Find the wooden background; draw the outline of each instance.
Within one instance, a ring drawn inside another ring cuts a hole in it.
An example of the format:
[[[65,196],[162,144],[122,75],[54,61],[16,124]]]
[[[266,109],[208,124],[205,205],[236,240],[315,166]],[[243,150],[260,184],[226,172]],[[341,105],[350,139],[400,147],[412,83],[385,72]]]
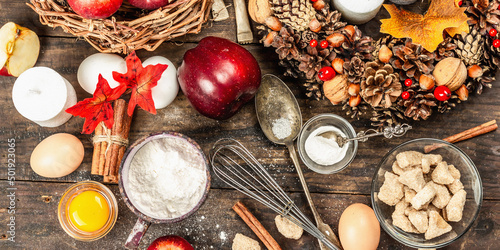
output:
[[[74,182],[96,178],[89,175],[92,150],[89,136],[80,134],[83,118],[73,118],[59,128],[43,128],[22,117],[13,106],[11,94],[15,77],[0,77],[0,153],[1,157],[0,178],[0,249],[120,249],[136,220],[135,216],[122,201],[116,185],[109,185],[119,201],[119,214],[117,223],[111,232],[102,239],[90,243],[77,241],[67,235],[61,228],[57,219],[57,206],[62,194]],[[302,166],[314,200],[323,219],[337,232],[337,224],[342,211],[349,205],[356,202],[370,204],[370,186],[375,167],[385,153],[397,145],[408,140],[423,137],[443,138],[491,120],[500,118],[500,85],[497,80],[491,89],[486,89],[481,96],[471,95],[470,101],[445,114],[433,115],[428,121],[410,122],[414,128],[403,138],[388,139],[374,138],[359,144],[358,155],[346,170],[332,175],[323,175],[315,173]],[[196,140],[207,154],[215,141],[223,137],[235,138],[247,146],[263,164],[273,163],[276,167],[270,170],[271,174],[312,219],[307,203],[287,150],[284,146],[275,145],[266,139],[259,126],[252,101],[230,120],[216,121],[203,117],[192,108],[183,94],[179,94],[174,102],[155,116],[140,110],[136,110],[130,136],[131,142],[151,132],[174,131],[182,133]],[[285,239],[277,231],[273,223],[275,215],[268,209],[231,189],[214,177],[208,198],[199,211],[189,218],[177,224],[156,224],[151,226],[140,247],[145,249],[155,238],[169,234],[180,235],[193,244],[196,249],[230,249],[235,233],[241,233],[256,239],[253,233],[231,209],[235,201],[242,200],[277,240],[284,249],[317,249],[317,241],[306,233],[299,241]],[[482,178],[484,194],[483,204],[478,218],[470,230],[460,239],[446,249],[497,249],[500,235],[500,186],[499,182],[500,152],[500,132],[498,131],[456,144],[474,160]],[[0,0],[0,25],[12,21],[33,30],[40,36],[41,50],[37,65],[53,68],[72,83],[80,100],[90,97],[78,84],[76,74],[79,64],[88,56],[97,52],[84,41],[70,36],[58,29],[54,29],[41,25],[36,14],[25,5],[26,1]],[[62,178],[52,179],[40,177],[29,166],[30,153],[39,142],[50,135],[59,132],[73,133],[85,144],[85,160],[74,173]],[[300,91],[300,81],[282,77],[283,71],[277,64],[277,57],[272,48],[264,48],[255,37],[254,43],[244,46],[257,58],[263,73],[273,73],[283,78],[298,98],[304,121],[317,114],[332,113],[346,117],[340,107],[330,105],[328,101],[315,101],[306,99]],[[183,54],[205,36],[218,36],[236,41],[234,10],[230,7],[230,19],[216,23],[209,22],[200,34],[182,37],[173,42],[166,42],[155,52],[138,51],[139,57],[143,60],[156,54],[169,58],[177,67],[181,64]],[[6,239],[7,226],[9,222],[7,182],[7,141],[10,137],[16,139],[16,232],[15,243]],[[407,249],[382,231],[379,249]],[[378,21],[373,21],[361,28],[376,35],[378,31]],[[369,129],[369,121],[351,121],[357,131]],[[225,0],[226,4],[232,4],[231,0]]]

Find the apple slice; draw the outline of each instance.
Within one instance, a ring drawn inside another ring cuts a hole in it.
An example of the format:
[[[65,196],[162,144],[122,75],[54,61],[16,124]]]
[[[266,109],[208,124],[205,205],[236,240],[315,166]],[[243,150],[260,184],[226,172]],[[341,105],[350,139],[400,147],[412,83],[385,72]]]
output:
[[[183,238],[179,236],[173,235],[167,235],[169,236],[164,236],[156,239],[156,240],[151,243],[147,250],[194,250],[194,249],[190,243]]]
[[[33,67],[35,64],[39,55],[40,45],[39,39],[35,32],[11,22],[9,22],[3,26],[0,30],[0,75],[13,76],[17,77],[26,70]]]

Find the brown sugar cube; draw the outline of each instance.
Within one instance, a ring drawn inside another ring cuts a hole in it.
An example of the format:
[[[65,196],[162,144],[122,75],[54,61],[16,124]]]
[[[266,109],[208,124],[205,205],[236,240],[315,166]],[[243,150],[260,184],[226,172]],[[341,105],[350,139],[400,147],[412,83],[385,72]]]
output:
[[[418,192],[412,200],[411,203],[413,207],[417,210],[421,209],[426,205],[431,202],[434,197],[436,193],[436,191],[433,186],[432,182],[428,182],[423,189]]]
[[[454,179],[460,179],[461,175],[460,171],[453,165],[449,164],[451,165],[448,165],[448,170],[450,174],[451,174]]]
[[[424,156],[423,154],[421,166],[423,173],[427,174],[428,173],[430,172],[430,166],[432,165],[436,165],[443,160],[441,155],[433,154],[425,154]]]
[[[401,229],[406,232],[413,233],[418,233],[418,231],[412,224],[406,215],[393,213],[392,215],[393,225],[400,228]]]
[[[407,202],[403,199],[400,199],[402,200],[398,202],[395,206],[395,208],[394,213],[399,214],[404,214],[406,209],[407,208],[409,207],[409,203]]]
[[[461,220],[464,207],[466,200],[466,191],[462,189],[463,190],[461,190],[455,194],[453,196],[446,207],[446,219],[449,221],[457,222]]]
[[[462,183],[459,179],[455,179],[451,184],[447,185],[448,188],[452,194],[455,194],[461,190],[465,188],[464,187]]]
[[[451,231],[452,227],[440,216],[438,212],[432,210],[429,214],[429,223],[427,231],[425,233],[425,239],[428,240],[432,239],[439,236]]]
[[[278,230],[281,234],[287,238],[298,240],[301,237],[303,233],[303,229],[288,219],[278,214],[275,218],[275,223]]]
[[[427,231],[428,227],[428,216],[426,211],[411,211],[408,216],[408,218],[412,224],[420,233],[424,233]]]
[[[232,249],[233,250],[261,250],[261,248],[258,242],[255,240],[239,233],[238,232],[233,240]]]
[[[451,184],[455,179],[450,173],[448,169],[448,166],[446,162],[440,162],[436,167],[432,173],[431,175],[434,182],[440,184]]]
[[[403,184],[398,181],[398,176],[387,171],[384,175],[385,179],[383,184],[378,194],[378,198],[385,203],[391,206],[395,205],[400,201],[404,194],[403,191]]]
[[[404,169],[408,167],[419,165],[421,164],[423,155],[422,153],[415,151],[407,151],[396,154],[396,158],[397,162],[399,166],[400,167]]]
[[[408,188],[410,187],[405,186],[404,189],[404,200],[409,203],[410,203],[414,196],[415,196],[417,192],[415,190]]]
[[[392,166],[392,169],[395,174],[400,175],[406,171],[401,168],[399,166],[397,162],[398,161],[395,161]]]
[[[409,216],[409,214],[415,211],[420,211],[415,209],[411,206],[409,206],[405,209],[404,214],[407,216]]]
[[[419,168],[415,168],[417,169],[410,170],[405,172],[401,174],[398,180],[403,184],[414,190],[418,192],[419,191],[424,187],[426,183],[424,179],[422,170]]]
[[[440,213],[441,209],[439,209],[433,205],[431,204],[429,204],[426,210],[427,214],[429,215],[430,212],[433,211]]]
[[[448,188],[443,185],[433,183],[433,186],[436,191],[436,195],[432,201],[432,204],[436,207],[440,209],[443,209],[449,202],[451,198],[451,196],[448,190]]]

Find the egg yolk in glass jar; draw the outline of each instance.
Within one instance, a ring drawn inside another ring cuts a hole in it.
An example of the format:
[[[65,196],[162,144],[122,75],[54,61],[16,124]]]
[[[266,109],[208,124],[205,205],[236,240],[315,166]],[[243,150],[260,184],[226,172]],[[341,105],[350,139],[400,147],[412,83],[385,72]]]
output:
[[[72,223],[75,227],[83,231],[88,232],[92,232],[96,231],[100,229],[105,225],[108,220],[109,216],[109,207],[108,203],[104,197],[99,193],[95,191],[84,191],[76,196],[71,202],[69,206],[69,216]]]

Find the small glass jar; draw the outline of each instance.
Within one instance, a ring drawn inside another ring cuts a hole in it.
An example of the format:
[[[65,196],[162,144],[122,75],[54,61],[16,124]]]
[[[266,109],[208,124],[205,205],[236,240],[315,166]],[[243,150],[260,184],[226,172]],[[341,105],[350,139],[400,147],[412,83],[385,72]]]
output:
[[[75,184],[67,189],[61,198],[58,208],[58,218],[62,227],[67,234],[76,239],[82,241],[93,241],[101,238],[111,231],[117,219],[118,213],[118,205],[115,196],[109,188],[98,182],[92,181],[83,181]],[[72,223],[70,218],[69,209],[70,205],[74,198],[85,191],[94,191],[103,196],[106,201],[109,208],[109,215],[107,220],[103,227],[98,230],[91,232],[81,230]]]
[[[317,129],[324,126],[331,126],[335,127],[344,133],[347,138],[352,138],[356,136],[356,132],[352,126],[348,121],[337,115],[324,113],[314,116],[305,123],[300,132],[297,143],[299,155],[306,166],[310,169],[321,174],[330,174],[338,172],[346,168],[352,161],[357,153],[358,141],[350,141],[343,146],[347,148],[345,156],[339,162],[329,165],[322,165],[315,162],[308,156],[305,148],[305,144],[308,137]]]

